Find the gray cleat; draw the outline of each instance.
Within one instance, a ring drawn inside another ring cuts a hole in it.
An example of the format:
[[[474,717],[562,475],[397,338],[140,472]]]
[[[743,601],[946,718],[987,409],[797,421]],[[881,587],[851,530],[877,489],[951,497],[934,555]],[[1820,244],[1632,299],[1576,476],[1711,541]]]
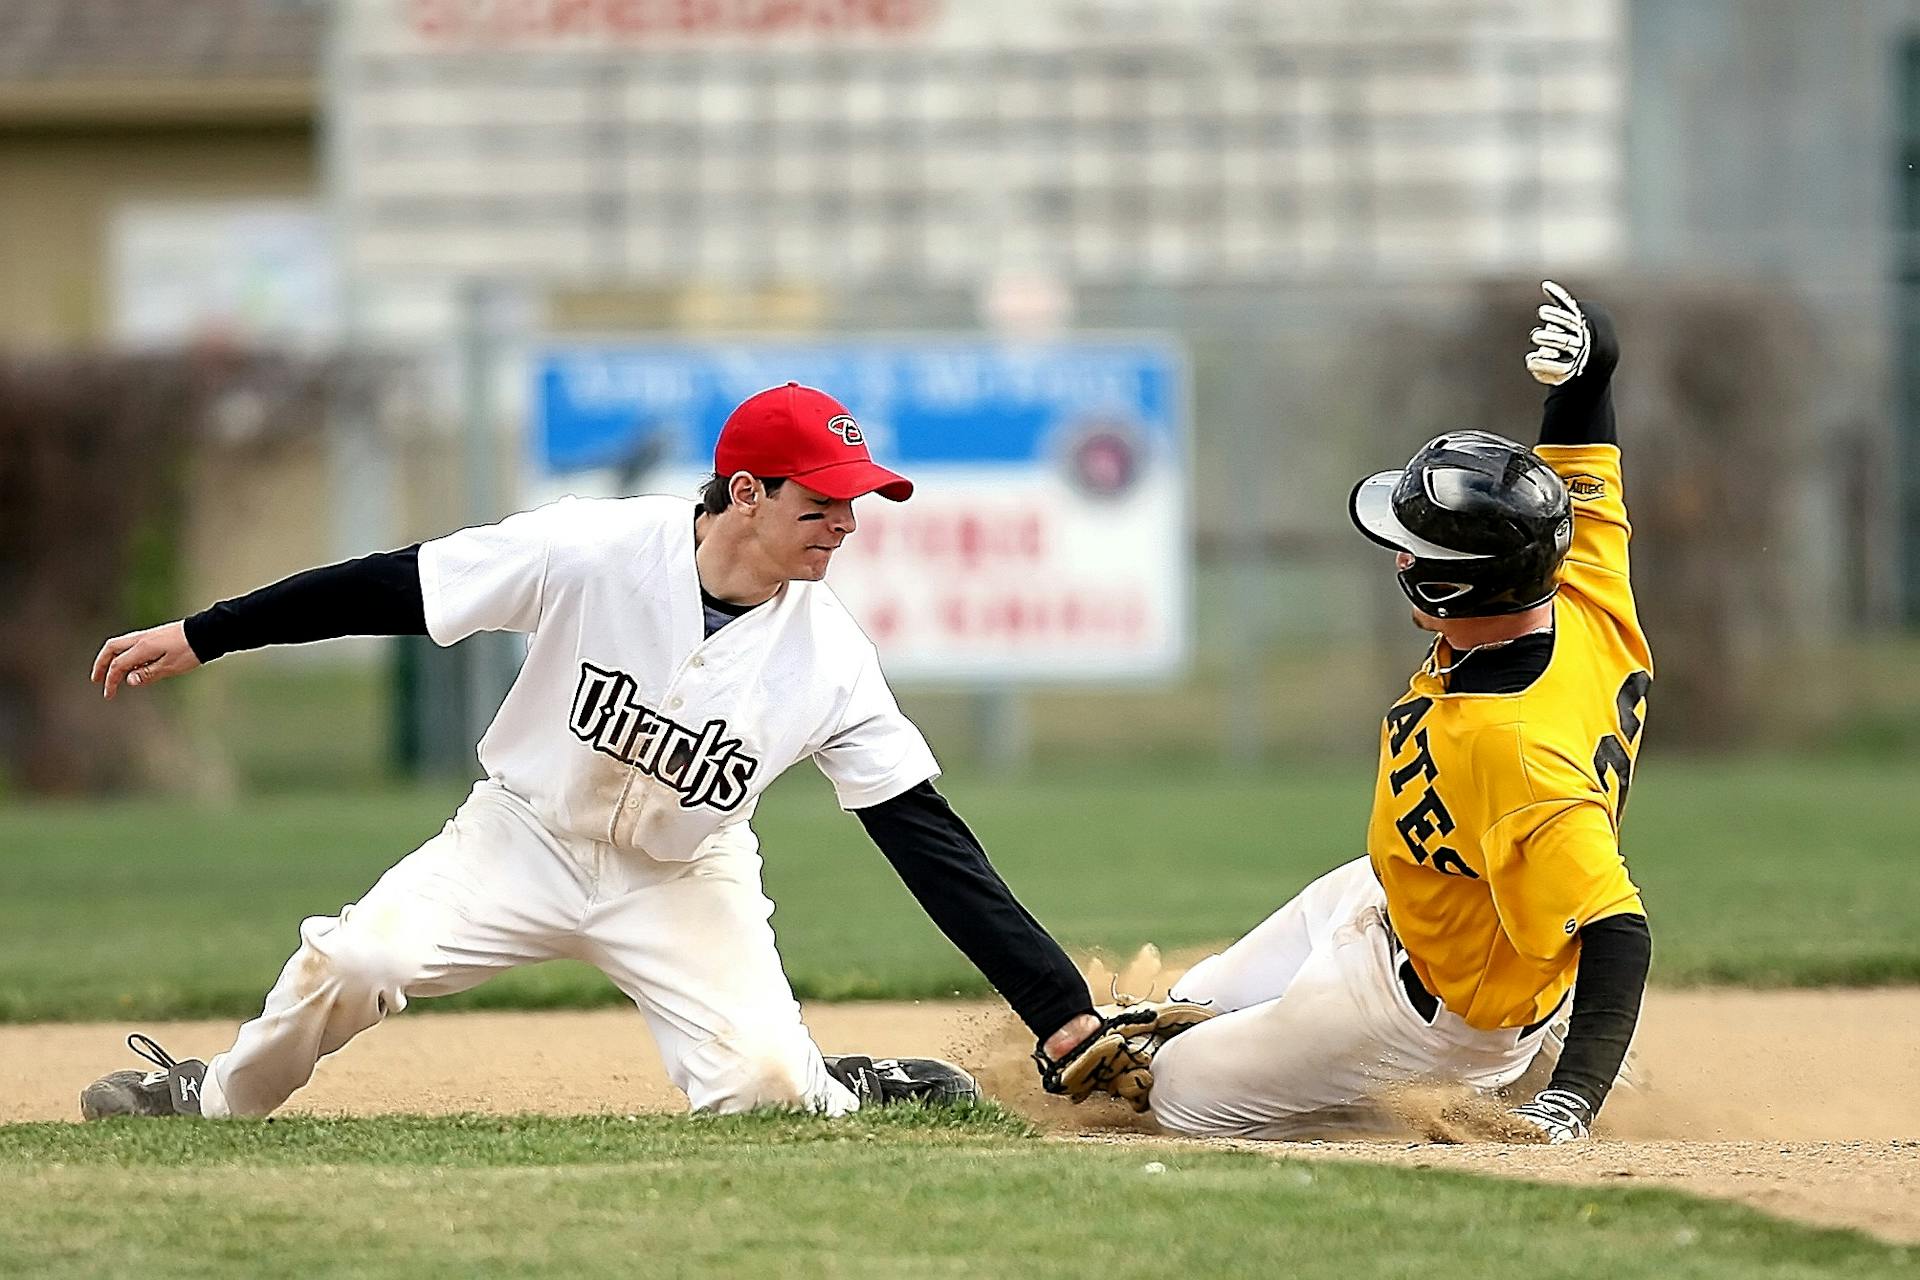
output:
[[[828,1072],[855,1094],[862,1106],[884,1106],[907,1102],[929,1105],[948,1105],[979,1102],[983,1096],[975,1079],[963,1069],[941,1060],[924,1058],[874,1059],[864,1056],[825,1057]]]
[[[200,1095],[207,1064],[197,1059],[175,1060],[148,1037],[136,1033],[128,1037],[129,1049],[159,1066],[159,1070],[147,1072],[128,1070],[115,1071],[88,1086],[79,1097],[83,1119],[93,1120],[114,1116],[148,1116],[201,1115]]]

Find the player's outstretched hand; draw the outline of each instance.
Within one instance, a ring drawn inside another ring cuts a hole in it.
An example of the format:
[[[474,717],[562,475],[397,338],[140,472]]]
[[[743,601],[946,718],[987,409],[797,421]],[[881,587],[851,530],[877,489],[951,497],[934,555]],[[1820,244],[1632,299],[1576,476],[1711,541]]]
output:
[[[187,641],[182,620],[114,637],[105,642],[92,667],[91,681],[103,686],[103,697],[114,699],[122,684],[142,686],[189,671],[202,664]]]
[[[1529,334],[1535,348],[1526,356],[1526,365],[1532,376],[1541,383],[1556,386],[1578,376],[1585,370],[1592,351],[1592,334],[1586,314],[1569,292],[1553,280],[1542,281],[1542,289],[1552,301],[1537,308],[1541,325]]]
[[[1533,346],[1525,358],[1529,373],[1538,381],[1554,388],[1578,379],[1581,386],[1606,387],[1619,361],[1619,346],[1613,322],[1606,309],[1589,300],[1583,304],[1555,281],[1542,281],[1542,288],[1551,301],[1538,307],[1540,325],[1529,334]]]
[[[1594,1113],[1593,1107],[1578,1095],[1568,1090],[1550,1088],[1539,1093],[1533,1100],[1514,1109],[1510,1114],[1538,1133],[1537,1141],[1553,1145],[1582,1140],[1589,1136]]]
[[[1161,1046],[1172,1037],[1214,1016],[1217,1010],[1194,1002],[1144,1000],[1095,1008],[1092,1031],[1061,1054],[1053,1051],[1058,1039],[1042,1043],[1033,1055],[1046,1091],[1082,1102],[1097,1091],[1123,1099],[1138,1112],[1147,1111],[1152,1083],[1151,1062]]]

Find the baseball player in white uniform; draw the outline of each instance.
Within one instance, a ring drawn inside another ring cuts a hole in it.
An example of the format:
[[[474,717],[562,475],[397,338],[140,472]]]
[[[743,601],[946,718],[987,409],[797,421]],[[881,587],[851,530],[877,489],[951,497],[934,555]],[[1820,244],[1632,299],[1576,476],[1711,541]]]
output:
[[[508,968],[566,956],[596,965],[636,1003],[670,1074],[694,1109],[727,1112],[775,1104],[842,1115],[865,1103],[978,1096],[965,1071],[928,1059],[823,1058],[806,1029],[776,950],[751,817],[761,792],[794,762],[811,757],[943,931],[980,968],[1056,1058],[1073,1050],[1096,1024],[1084,979],[993,870],[979,844],[931,784],[940,770],[920,732],[897,708],[871,642],[822,580],[837,548],[856,528],[852,500],[872,492],[902,502],[912,483],[872,461],[856,420],[826,393],[789,383],[748,398],[725,423],[701,501],[664,496],[561,501],[418,545],[296,575],[183,620],[108,640],[92,670],[106,697],[184,672],[233,650],[352,634],[425,634],[444,646],[483,630],[527,634],[527,660],[478,748],[485,775],[445,827],[336,916],[312,916],[260,1014],[212,1061],[175,1060],[143,1035],[129,1039],[158,1069],[114,1072],[83,1091],[83,1115],[266,1116],[308,1081],[318,1060],[415,998],[463,991]]]

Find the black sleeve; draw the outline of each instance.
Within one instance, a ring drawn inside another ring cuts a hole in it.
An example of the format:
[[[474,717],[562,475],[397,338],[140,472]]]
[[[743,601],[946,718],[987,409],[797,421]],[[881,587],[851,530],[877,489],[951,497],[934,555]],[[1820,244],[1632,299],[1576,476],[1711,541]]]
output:
[[[187,642],[203,664],[230,652],[277,644],[294,644],[351,635],[427,635],[417,544],[408,547],[302,572],[240,597],[222,601],[184,620]]]
[[[1620,357],[1617,338],[1610,315],[1598,305],[1582,304],[1593,343],[1587,366],[1579,376],[1548,390],[1545,399],[1539,443],[1544,445],[1617,444],[1618,439],[1611,393],[1611,377]]]
[[[934,923],[992,984],[1037,1037],[1044,1039],[1077,1015],[1093,1010],[1085,980],[1056,942],[1021,905],[989,862],[983,847],[931,782],[924,782],[900,796],[854,813]]]
[[[1637,914],[1612,916],[1592,924],[1580,931],[1581,952],[1567,1038],[1548,1087],[1569,1090],[1591,1103],[1596,1114],[1606,1099],[1627,1052],[1637,1022],[1651,958],[1651,939],[1646,917]]]

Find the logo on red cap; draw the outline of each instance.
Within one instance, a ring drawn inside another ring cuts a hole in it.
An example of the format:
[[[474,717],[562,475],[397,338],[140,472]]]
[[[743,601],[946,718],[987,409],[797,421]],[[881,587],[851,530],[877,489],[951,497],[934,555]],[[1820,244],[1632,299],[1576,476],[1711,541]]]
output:
[[[736,408],[723,426],[715,451],[715,472],[724,476],[743,471],[763,478],[788,478],[829,498],[850,499],[874,492],[898,502],[911,495],[914,486],[907,479],[871,460],[865,435],[845,406],[822,391],[792,382],[754,394]]]

